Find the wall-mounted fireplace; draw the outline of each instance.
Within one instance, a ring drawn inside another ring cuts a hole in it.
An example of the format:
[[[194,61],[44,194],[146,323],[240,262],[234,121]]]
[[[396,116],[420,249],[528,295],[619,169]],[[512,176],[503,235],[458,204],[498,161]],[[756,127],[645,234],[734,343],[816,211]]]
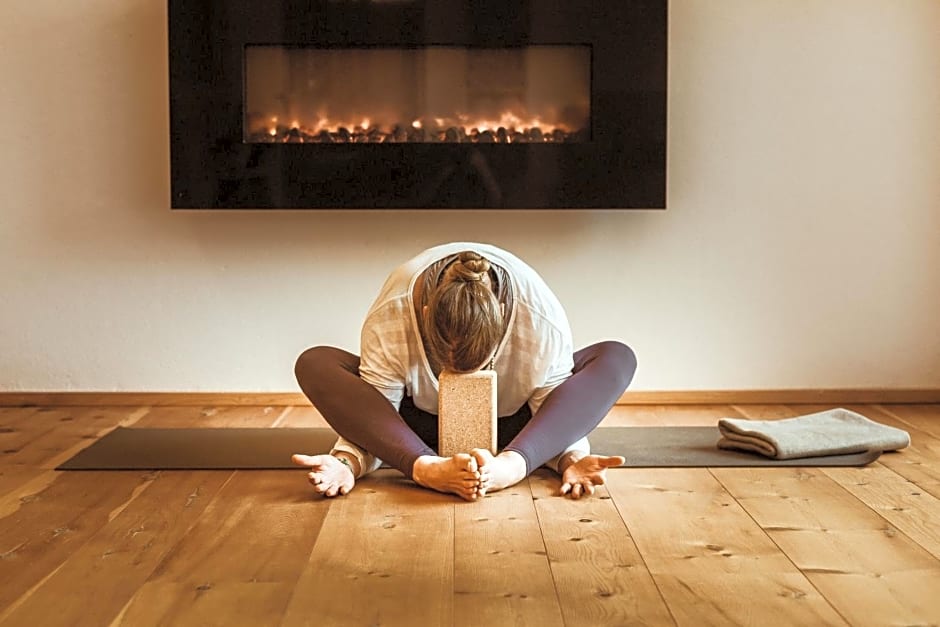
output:
[[[517,0],[480,2],[384,0],[169,0],[172,206],[178,208],[660,208],[665,207],[667,0]]]

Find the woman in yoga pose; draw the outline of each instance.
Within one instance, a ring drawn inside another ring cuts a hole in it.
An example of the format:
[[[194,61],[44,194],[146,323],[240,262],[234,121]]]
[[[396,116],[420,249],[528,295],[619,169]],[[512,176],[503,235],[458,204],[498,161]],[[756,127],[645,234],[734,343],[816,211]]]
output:
[[[592,455],[586,435],[598,425],[631,381],[637,364],[632,349],[617,341],[604,341],[574,352],[569,324],[562,306],[540,276],[516,256],[489,244],[453,243],[427,249],[392,272],[367,315],[361,334],[361,357],[327,345],[308,349],[297,360],[295,372],[303,392],[340,437],[328,455],[294,455],[293,462],[305,467],[316,492],[329,497],[348,493],[358,479],[387,463],[422,486],[471,500],[515,484],[543,465],[561,475],[561,493],[579,498],[604,482],[607,468],[624,463],[623,458]],[[479,448],[449,457],[437,456],[438,375],[443,371],[467,373],[485,368],[497,371],[498,455]]]

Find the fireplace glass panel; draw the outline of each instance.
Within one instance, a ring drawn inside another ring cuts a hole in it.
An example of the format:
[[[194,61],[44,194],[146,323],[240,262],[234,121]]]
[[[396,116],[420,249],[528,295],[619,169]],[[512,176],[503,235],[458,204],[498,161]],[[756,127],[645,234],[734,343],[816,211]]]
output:
[[[587,45],[539,45],[499,48],[432,46],[402,48],[354,47],[323,48],[304,46],[246,45],[245,49],[245,76],[243,141],[249,143],[578,143],[591,140],[591,47]]]

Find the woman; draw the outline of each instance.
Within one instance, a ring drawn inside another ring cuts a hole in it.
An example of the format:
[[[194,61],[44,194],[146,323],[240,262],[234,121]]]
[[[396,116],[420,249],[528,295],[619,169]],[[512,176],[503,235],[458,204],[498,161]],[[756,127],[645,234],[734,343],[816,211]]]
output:
[[[561,475],[561,493],[576,498],[594,492],[594,486],[604,483],[606,468],[622,464],[625,458],[592,455],[586,435],[598,425],[631,381],[637,364],[632,350],[620,342],[607,341],[573,352],[571,332],[564,310],[544,281],[532,268],[510,253],[488,244],[450,243],[426,250],[392,272],[368,313],[362,329],[360,357],[333,347],[313,347],[299,357],[295,371],[302,390],[340,437],[329,455],[294,455],[294,462],[309,468],[308,477],[317,492],[329,497],[348,493],[358,479],[386,463],[425,487],[471,500],[518,483],[543,464]],[[479,448],[449,457],[437,456],[437,376],[444,370],[464,374],[486,368],[497,371],[498,456]]]

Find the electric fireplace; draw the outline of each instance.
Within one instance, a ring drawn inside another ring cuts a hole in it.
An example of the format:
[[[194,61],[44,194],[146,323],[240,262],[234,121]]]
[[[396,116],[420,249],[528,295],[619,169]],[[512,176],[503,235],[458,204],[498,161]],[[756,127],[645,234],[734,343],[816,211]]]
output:
[[[506,0],[502,1],[312,0],[169,0],[171,194],[173,208],[417,208],[664,208],[666,176],[666,110],[667,0]]]

